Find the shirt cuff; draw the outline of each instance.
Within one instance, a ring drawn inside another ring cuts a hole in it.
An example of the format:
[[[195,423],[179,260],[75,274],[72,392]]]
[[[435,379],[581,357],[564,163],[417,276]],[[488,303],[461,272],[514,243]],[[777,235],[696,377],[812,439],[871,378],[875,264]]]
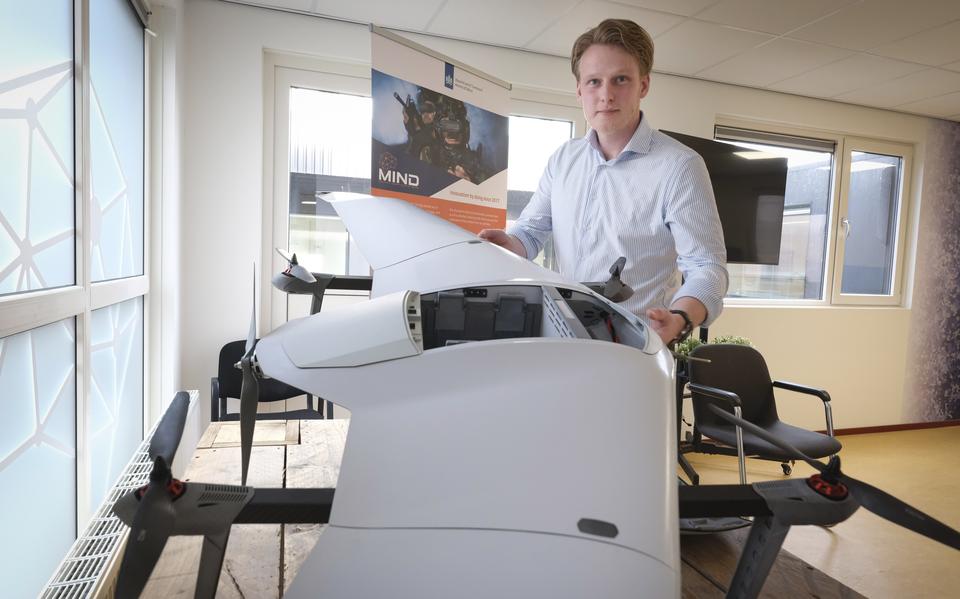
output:
[[[721,313],[723,308],[723,299],[725,288],[719,281],[687,280],[681,287],[674,296],[671,304],[681,297],[691,297],[698,300],[703,304],[707,311],[706,319],[698,326],[707,327],[715,321]]]
[[[521,243],[525,250],[527,259],[532,260],[539,254],[540,250],[537,244],[535,238],[528,233],[521,227],[514,225],[507,228],[506,232],[511,235],[515,236]]]

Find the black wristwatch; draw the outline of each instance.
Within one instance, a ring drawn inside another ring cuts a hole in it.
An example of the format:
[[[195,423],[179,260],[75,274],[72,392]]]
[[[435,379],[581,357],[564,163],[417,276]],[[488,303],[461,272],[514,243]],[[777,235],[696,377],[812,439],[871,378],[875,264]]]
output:
[[[685,311],[677,309],[672,309],[668,311],[672,314],[678,314],[684,319],[684,326],[675,338],[671,341],[669,345],[672,346],[685,340],[691,334],[694,327],[689,315]]]

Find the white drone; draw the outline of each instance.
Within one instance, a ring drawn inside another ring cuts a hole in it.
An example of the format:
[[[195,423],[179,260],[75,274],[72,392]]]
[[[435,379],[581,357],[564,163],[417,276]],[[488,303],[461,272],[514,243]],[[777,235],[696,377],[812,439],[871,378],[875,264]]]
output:
[[[820,484],[789,480],[743,485],[677,487],[673,357],[650,327],[607,297],[623,296],[616,265],[607,286],[576,284],[400,200],[341,193],[326,194],[374,270],[371,300],[288,322],[255,343],[253,328],[243,360],[244,388],[241,399],[242,462],[245,481],[256,410],[257,376],[272,377],[351,410],[351,424],[336,489],[258,489],[175,481],[168,470],[182,430],[187,399],[178,397],[158,427],[150,453],[157,459],[150,484],[120,500],[114,510],[132,529],[121,567],[117,597],[138,597],[170,534],[205,535],[196,597],[213,597],[231,524],[261,522],[321,522],[329,525],[286,593],[294,598],[419,597],[678,597],[680,593],[679,517],[755,516],[755,525],[730,587],[730,597],[756,597],[791,524],[831,524],[847,518],[861,505],[896,523],[960,550],[960,534],[886,493],[841,473],[837,458],[824,465],[721,409],[716,411],[822,471]],[[291,268],[275,277],[275,285],[321,297],[327,285],[291,259]]]

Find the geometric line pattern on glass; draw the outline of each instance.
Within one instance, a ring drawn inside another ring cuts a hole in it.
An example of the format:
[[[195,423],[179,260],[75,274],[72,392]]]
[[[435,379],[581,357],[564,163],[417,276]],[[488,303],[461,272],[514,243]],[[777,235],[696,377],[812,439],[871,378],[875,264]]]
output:
[[[87,435],[90,459],[89,483],[91,507],[100,504],[142,438],[143,398],[143,297],[139,297],[93,311],[91,315],[90,392],[87,407]]]
[[[74,284],[74,234],[75,230],[72,61],[67,60],[0,82],[0,148],[4,157],[0,164],[0,268],[0,295]]]
[[[100,281],[129,275],[133,261],[133,235],[127,181],[122,168],[117,147],[112,137],[95,88],[91,79],[91,102],[92,110],[90,118],[92,154],[92,193],[90,219],[91,269],[91,280]],[[110,234],[119,231],[119,237]]]
[[[93,282],[143,274],[144,99],[144,36],[143,27],[128,0],[100,0],[90,5],[90,137],[91,181],[90,222],[90,274]]]
[[[0,501],[0,521],[5,537],[0,547],[0,580],[4,581],[4,596],[35,596],[74,540],[76,527],[76,353],[75,320],[71,318],[0,339],[0,423]]]

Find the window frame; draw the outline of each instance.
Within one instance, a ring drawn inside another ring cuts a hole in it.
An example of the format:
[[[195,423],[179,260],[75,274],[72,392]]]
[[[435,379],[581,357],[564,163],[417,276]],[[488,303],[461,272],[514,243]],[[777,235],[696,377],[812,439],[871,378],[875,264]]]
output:
[[[286,294],[274,289],[270,281],[272,274],[287,268],[284,260],[274,251],[274,247],[289,248],[289,179],[287,175],[289,163],[289,90],[294,87],[366,97],[370,97],[370,66],[351,63],[342,63],[276,53],[267,51],[264,56],[264,91],[265,121],[264,138],[265,143],[264,160],[263,245],[260,263],[267,267],[260,278],[261,303],[258,322],[268,323],[268,327],[261,326],[261,330],[271,330],[287,322],[288,304]],[[333,290],[328,295],[362,295],[357,293]]]
[[[830,187],[830,205],[826,232],[823,281],[820,299],[723,298],[726,306],[820,307],[841,306],[879,306],[902,307],[904,295],[908,216],[911,208],[911,189],[914,144],[859,136],[843,132],[801,127],[718,114],[714,120],[714,133],[718,127],[729,127],[760,133],[813,139],[834,143],[834,153]],[[841,294],[843,257],[843,241],[841,215],[846,213],[849,188],[850,157],[853,151],[865,151],[900,156],[903,160],[899,195],[898,228],[894,261],[894,271],[890,296],[877,296],[861,294]]]
[[[74,206],[74,284],[66,286],[12,293],[0,297],[0,339],[38,328],[64,319],[73,318],[75,323],[76,437],[76,508],[74,537],[86,524],[99,506],[90,505],[90,459],[87,432],[91,377],[91,311],[143,296],[143,414],[140,435],[144,435],[149,424],[150,388],[150,300],[151,257],[150,136],[149,99],[151,92],[150,56],[152,51],[142,10],[135,0],[127,0],[144,30],[143,47],[143,142],[144,146],[143,173],[143,275],[95,282],[91,282],[91,204],[92,200],[90,106],[90,3],[95,0],[74,0],[72,4],[73,16]]]
[[[911,145],[867,138],[850,136],[845,139],[842,160],[842,177],[840,190],[837,199],[837,225],[835,230],[836,246],[833,267],[835,274],[831,291],[831,302],[835,305],[902,306],[904,275],[904,258],[906,243],[906,224],[909,211],[909,191],[911,183],[913,149]],[[846,237],[841,230],[843,220],[849,212],[849,198],[853,153],[858,151],[899,157],[902,161],[901,166],[897,197],[898,204],[893,264],[890,295],[870,294],[854,294],[842,292],[842,276],[844,264]]]

